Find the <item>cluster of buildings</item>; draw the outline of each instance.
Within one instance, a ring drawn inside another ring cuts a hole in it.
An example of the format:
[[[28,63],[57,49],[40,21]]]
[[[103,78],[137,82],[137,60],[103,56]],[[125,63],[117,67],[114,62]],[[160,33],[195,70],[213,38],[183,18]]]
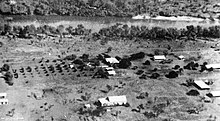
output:
[[[207,81],[200,80],[196,80],[195,82],[194,80],[194,85],[198,88],[202,90],[210,90],[211,89],[210,85],[213,83],[207,80]],[[219,98],[220,96],[220,90],[211,90],[213,91],[209,91],[209,93],[205,94],[208,96],[205,96],[205,102],[211,102],[211,98],[210,100],[209,97],[214,98]]]

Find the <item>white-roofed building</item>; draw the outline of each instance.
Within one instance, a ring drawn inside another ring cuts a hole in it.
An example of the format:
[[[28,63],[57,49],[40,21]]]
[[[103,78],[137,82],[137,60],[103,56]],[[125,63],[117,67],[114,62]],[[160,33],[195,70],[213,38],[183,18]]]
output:
[[[213,68],[214,69],[220,69],[220,64],[208,64],[206,65],[205,65],[207,69]]]
[[[218,91],[211,91],[210,94],[214,97],[220,97],[220,90]]]
[[[201,89],[210,89],[210,86],[205,83],[204,81],[200,80],[196,81],[194,81],[195,85],[199,87]]]
[[[6,98],[7,94],[8,93],[0,93],[0,99],[2,99]]]
[[[112,57],[104,59],[107,60],[105,61],[111,64],[118,63],[120,62],[115,58]]]
[[[106,72],[111,76],[117,75],[115,74],[117,73],[113,70],[108,71]]]
[[[8,103],[8,99],[0,99],[0,105],[7,105]]]
[[[156,60],[166,60],[166,57],[163,55],[155,55],[153,59]]]
[[[181,55],[177,57],[181,60],[184,60],[185,58],[185,56]]]
[[[127,104],[127,100],[126,95],[123,95],[119,96],[109,96],[105,98],[101,98],[97,100],[100,102],[101,106],[112,106],[119,105],[123,105]]]
[[[108,67],[104,68],[108,71],[110,70],[114,70],[114,68],[112,67]]]

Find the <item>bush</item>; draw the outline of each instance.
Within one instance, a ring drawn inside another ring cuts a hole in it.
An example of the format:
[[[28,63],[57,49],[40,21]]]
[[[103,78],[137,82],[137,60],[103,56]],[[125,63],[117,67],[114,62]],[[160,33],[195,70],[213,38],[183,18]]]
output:
[[[135,97],[138,99],[143,99],[147,97],[148,97],[149,94],[147,92],[142,92],[139,96]]]
[[[130,55],[129,61],[130,60],[133,61],[131,60],[143,59],[145,57],[145,53],[144,52],[140,52],[135,54]]]
[[[186,94],[190,96],[197,96],[201,94],[196,90],[193,89],[188,92]]]
[[[168,75],[165,76],[168,78],[177,78],[178,77],[178,73],[174,71],[171,71],[171,73],[170,71]]]
[[[147,60],[142,64],[145,65],[151,65],[150,61],[148,60]]]
[[[124,69],[129,68],[132,64],[129,59],[121,59],[119,62],[119,63],[118,67]]]
[[[156,79],[161,75],[157,73],[153,73],[150,78],[155,79]]]

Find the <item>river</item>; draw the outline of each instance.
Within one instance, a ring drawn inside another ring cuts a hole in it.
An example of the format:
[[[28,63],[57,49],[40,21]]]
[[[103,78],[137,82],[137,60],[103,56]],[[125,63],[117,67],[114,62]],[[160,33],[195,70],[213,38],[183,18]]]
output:
[[[207,27],[215,25],[220,25],[220,23],[217,21],[214,22],[206,21],[201,22],[197,21],[193,21],[189,22],[185,21],[179,21],[159,20],[136,20],[129,18],[125,18],[105,17],[85,17],[65,16],[11,16],[9,17],[13,17],[13,21],[10,23],[13,25],[19,25],[23,26],[33,24],[36,26],[47,24],[55,27],[59,25],[64,25],[65,27],[70,26],[75,27],[79,24],[81,24],[85,26],[86,28],[91,29],[95,32],[99,31],[100,29],[104,27],[108,27],[117,23],[126,24],[131,25],[140,26],[144,25],[150,28],[153,27],[157,26],[165,28],[172,27],[180,28],[184,28],[189,25],[193,25],[195,26],[199,25],[202,26]]]

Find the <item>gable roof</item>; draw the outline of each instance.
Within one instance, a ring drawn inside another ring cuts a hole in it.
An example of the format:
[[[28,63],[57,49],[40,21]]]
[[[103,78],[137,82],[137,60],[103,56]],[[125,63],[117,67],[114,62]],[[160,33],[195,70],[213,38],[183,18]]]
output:
[[[198,86],[200,87],[198,88],[205,89],[210,89],[210,86],[205,83],[204,81],[200,80],[196,81],[193,82]]]
[[[220,90],[218,91],[211,91],[210,94],[214,97],[220,97]]]

